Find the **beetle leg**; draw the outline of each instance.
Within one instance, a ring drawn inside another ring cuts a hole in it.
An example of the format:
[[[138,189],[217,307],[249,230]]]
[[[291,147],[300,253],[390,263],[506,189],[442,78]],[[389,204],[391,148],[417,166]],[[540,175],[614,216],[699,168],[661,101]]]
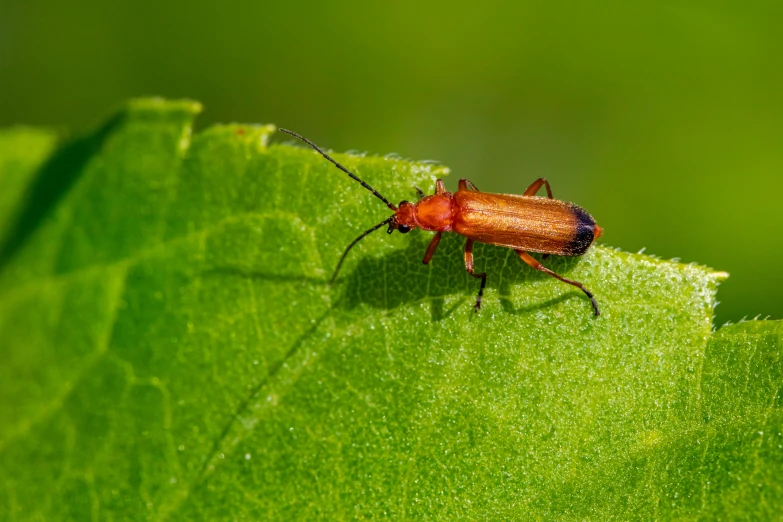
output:
[[[459,190],[470,190],[477,191],[478,193],[479,189],[473,183],[465,178],[460,178],[458,186]]]
[[[425,197],[425,195],[423,191],[418,186],[414,186],[414,188],[417,194],[419,200]]]
[[[547,194],[549,199],[553,199],[551,188],[549,182],[544,178],[539,178],[530,185],[526,190],[523,195],[526,196],[534,196],[539,189],[540,189],[542,185],[546,185]]]
[[[428,264],[433,256],[442,236],[442,231],[438,231],[433,237],[426,251],[425,255],[423,259],[423,264]]]
[[[565,278],[557,274],[545,267],[539,262],[525,251],[523,250],[516,250],[521,259],[530,266],[555,278],[566,283],[574,286],[582,290],[591,300],[594,310],[596,316],[601,315],[596,301],[592,293],[591,293],[579,282]]]
[[[486,273],[480,273],[478,274],[474,273],[473,251],[472,253],[474,240],[470,239],[467,239],[465,250],[465,265],[468,273],[475,278],[481,278],[481,285],[473,311],[477,312],[480,308],[484,289],[486,285],[487,275]]]
[[[436,182],[436,194],[442,194],[446,192],[446,189],[442,179],[437,179]]]

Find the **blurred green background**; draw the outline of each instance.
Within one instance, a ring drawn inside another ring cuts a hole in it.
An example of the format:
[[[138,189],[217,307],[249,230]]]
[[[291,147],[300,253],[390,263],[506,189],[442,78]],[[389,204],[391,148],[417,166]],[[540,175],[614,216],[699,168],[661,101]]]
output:
[[[717,324],[759,314],[783,318],[783,211],[779,202],[783,187],[783,49],[781,2],[398,2],[391,4],[360,2],[281,2],[39,1],[1,0],[0,5],[0,127],[21,123],[87,131],[127,98],[143,95],[195,98],[206,105],[198,125],[229,121],[268,122],[295,129],[326,147],[441,161],[453,168],[447,186],[455,189],[458,177],[469,177],[484,191],[520,193],[538,176],[550,178],[556,197],[577,202],[591,212],[605,229],[604,243],[625,249],[705,264],[732,273],[720,291]],[[410,198],[413,194],[388,194],[391,200]]]

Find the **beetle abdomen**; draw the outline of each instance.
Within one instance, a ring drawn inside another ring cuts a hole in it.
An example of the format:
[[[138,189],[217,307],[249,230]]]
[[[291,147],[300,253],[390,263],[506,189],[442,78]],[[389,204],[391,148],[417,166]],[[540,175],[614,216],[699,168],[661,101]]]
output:
[[[480,242],[528,251],[569,256],[583,255],[595,239],[595,221],[585,210],[573,204],[543,197],[495,194],[473,191],[459,191],[453,194],[457,210],[453,220],[453,231]]]

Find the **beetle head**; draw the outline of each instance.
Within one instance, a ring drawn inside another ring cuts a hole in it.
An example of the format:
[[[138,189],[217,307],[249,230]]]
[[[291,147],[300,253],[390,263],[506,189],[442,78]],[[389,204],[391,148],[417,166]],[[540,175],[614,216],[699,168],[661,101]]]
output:
[[[404,200],[399,204],[397,209],[392,217],[388,228],[387,233],[391,234],[394,230],[398,230],[401,233],[406,233],[417,226],[414,213],[414,204]]]

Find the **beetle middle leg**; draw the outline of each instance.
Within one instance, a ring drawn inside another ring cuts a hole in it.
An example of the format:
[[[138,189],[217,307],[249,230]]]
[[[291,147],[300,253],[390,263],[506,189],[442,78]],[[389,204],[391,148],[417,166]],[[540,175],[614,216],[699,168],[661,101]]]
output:
[[[474,273],[474,269],[473,252],[472,252],[474,240],[468,238],[465,247],[465,265],[468,273],[475,278],[481,278],[481,283],[480,288],[474,308],[476,313],[480,308],[484,289],[486,285],[487,275],[486,273]]]
[[[557,274],[551,270],[543,266],[543,265],[524,250],[516,250],[521,259],[527,264],[535,269],[545,273],[561,281],[574,286],[582,290],[590,299],[596,316],[601,315],[596,301],[592,293],[587,290],[580,282],[568,279]]]
[[[461,178],[459,181],[458,185],[458,189],[461,190],[471,190],[475,191],[480,192],[478,188],[472,182],[465,178]]]
[[[531,184],[526,190],[523,195],[526,196],[534,196],[539,189],[545,184],[547,193],[549,199],[554,199],[552,193],[550,185],[546,178],[539,178]]]

